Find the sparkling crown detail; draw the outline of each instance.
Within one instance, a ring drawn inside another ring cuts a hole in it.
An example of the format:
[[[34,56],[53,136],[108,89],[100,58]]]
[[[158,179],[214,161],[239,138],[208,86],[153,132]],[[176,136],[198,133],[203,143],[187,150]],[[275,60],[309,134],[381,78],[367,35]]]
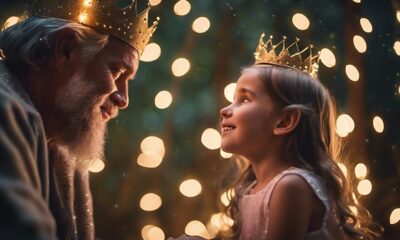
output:
[[[300,39],[296,38],[296,41],[289,46],[285,48],[286,37],[284,37],[279,43],[274,45],[272,41],[273,37],[271,35],[269,39],[265,44],[264,39],[265,34],[263,33],[260,38],[259,43],[254,54],[255,58],[255,64],[265,64],[276,65],[296,69],[310,74],[312,78],[317,79],[317,75],[319,67],[320,52],[313,56],[312,52],[313,46],[311,45],[300,51],[298,45]],[[303,62],[302,57],[302,53],[309,49],[309,55]],[[289,50],[295,47],[296,51],[294,54],[290,54]],[[281,50],[277,55],[276,49],[282,45]]]
[[[116,5],[116,0],[34,0],[31,7],[28,11],[28,16],[61,18],[68,21],[77,22],[95,29],[102,33],[108,34],[126,42],[137,50],[141,54],[157,27],[159,18],[155,21],[151,27],[148,27],[148,15],[150,7],[146,8],[142,13],[137,14],[137,0],[132,0],[132,4],[120,10]]]

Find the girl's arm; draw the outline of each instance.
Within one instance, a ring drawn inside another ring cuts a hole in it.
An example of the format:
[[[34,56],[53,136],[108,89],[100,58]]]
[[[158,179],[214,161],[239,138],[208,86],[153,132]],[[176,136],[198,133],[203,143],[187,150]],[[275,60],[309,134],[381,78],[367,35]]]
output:
[[[313,206],[317,201],[315,194],[306,181],[302,177],[292,174],[283,177],[276,185],[271,196],[269,206],[269,214],[267,240],[285,240],[289,239],[294,240],[301,240],[305,239],[313,210]]]

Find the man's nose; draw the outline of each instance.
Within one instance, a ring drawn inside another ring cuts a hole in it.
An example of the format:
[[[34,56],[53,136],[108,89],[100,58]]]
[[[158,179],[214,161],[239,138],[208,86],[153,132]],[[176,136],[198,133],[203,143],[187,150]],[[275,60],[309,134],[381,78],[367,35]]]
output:
[[[118,91],[113,92],[110,97],[111,101],[120,109],[122,109],[126,108],[129,104],[129,102],[128,91],[121,92],[121,90],[116,90]]]

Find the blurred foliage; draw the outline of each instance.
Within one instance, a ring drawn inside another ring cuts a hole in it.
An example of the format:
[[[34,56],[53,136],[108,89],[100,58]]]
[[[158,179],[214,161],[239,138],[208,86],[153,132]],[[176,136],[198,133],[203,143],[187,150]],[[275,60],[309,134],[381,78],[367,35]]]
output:
[[[150,21],[159,15],[161,19],[158,29],[151,41],[160,44],[162,51],[160,58],[153,62],[142,62],[136,78],[130,85],[130,105],[109,127],[106,156],[106,167],[102,172],[92,175],[92,180],[97,238],[102,239],[141,239],[141,228],[147,224],[153,224],[162,228],[166,236],[176,236],[183,233],[188,222],[194,219],[207,223],[213,213],[217,213],[220,199],[220,176],[229,166],[229,160],[221,159],[218,150],[208,150],[200,142],[202,132],[208,127],[217,128],[220,108],[228,104],[223,95],[224,87],[239,78],[241,67],[252,64],[254,50],[261,32],[280,38],[284,34],[289,40],[299,36],[301,43],[311,43],[319,49],[326,47],[333,51],[336,57],[336,67],[328,68],[321,64],[320,79],[336,98],[339,113],[350,113],[356,124],[356,129],[348,138],[349,161],[347,165],[350,171],[359,162],[365,163],[369,169],[368,179],[372,180],[373,188],[371,194],[358,198],[385,229],[384,239],[397,239],[400,234],[400,223],[389,225],[389,216],[392,210],[400,206],[400,152],[399,148],[400,98],[398,88],[400,84],[400,57],[394,53],[393,43],[400,40],[400,24],[396,17],[396,11],[400,10],[400,3],[396,0],[363,0],[359,5],[350,0],[251,0],[191,0],[191,11],[185,16],[174,15],[173,7],[176,1],[164,0],[153,8],[150,15]],[[153,170],[139,167],[136,161],[139,154],[141,141],[152,134],[164,140],[166,151],[162,164]],[[203,189],[201,194],[193,198],[184,197],[179,191],[179,183],[188,178],[195,178],[201,182]],[[163,203],[158,210],[151,212],[142,211],[139,206],[140,197],[149,192],[154,192],[161,196]],[[7,1],[1,0],[0,18],[2,22],[11,15],[18,15],[27,1]],[[171,72],[171,64],[177,57],[186,57],[191,63],[191,70],[182,77],[174,77]],[[161,110],[154,106],[154,97],[160,90],[169,90],[173,96],[173,103],[169,108]],[[191,28],[192,23],[198,16],[206,16],[211,21],[211,29],[201,34],[193,32]],[[298,12],[306,15],[312,24],[306,31],[297,30],[292,23],[292,16]],[[344,71],[347,64],[355,64],[360,72],[360,81],[350,83]],[[366,53],[360,54],[354,48],[352,41],[354,34],[360,35],[366,40],[368,48]],[[378,114],[385,122],[385,131],[379,135],[372,127],[372,118]],[[358,21],[361,17],[369,18],[373,26],[372,34],[363,32]],[[126,1],[118,1],[123,5]]]

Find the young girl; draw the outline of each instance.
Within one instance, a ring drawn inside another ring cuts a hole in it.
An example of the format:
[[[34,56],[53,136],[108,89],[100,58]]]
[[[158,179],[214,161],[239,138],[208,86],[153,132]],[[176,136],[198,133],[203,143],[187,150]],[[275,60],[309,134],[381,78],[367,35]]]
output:
[[[316,78],[319,57],[310,55],[303,62],[296,42],[286,49],[284,40],[279,44],[273,46],[272,37],[267,43],[263,43],[263,34],[256,52],[256,64],[244,69],[237,83],[233,103],[221,110],[222,149],[244,158],[245,166],[239,178],[233,186],[235,194],[226,210],[228,214],[234,221],[229,239],[279,240],[314,239],[322,240],[361,239],[373,239],[377,234],[368,228],[371,224],[368,212],[356,202],[344,176],[337,163],[342,160],[340,139],[335,133],[335,108],[333,100],[328,91]],[[297,54],[290,55],[289,51],[292,46],[297,46]],[[279,54],[275,52],[278,45],[283,48]],[[353,213],[349,207],[356,207],[358,214]]]

